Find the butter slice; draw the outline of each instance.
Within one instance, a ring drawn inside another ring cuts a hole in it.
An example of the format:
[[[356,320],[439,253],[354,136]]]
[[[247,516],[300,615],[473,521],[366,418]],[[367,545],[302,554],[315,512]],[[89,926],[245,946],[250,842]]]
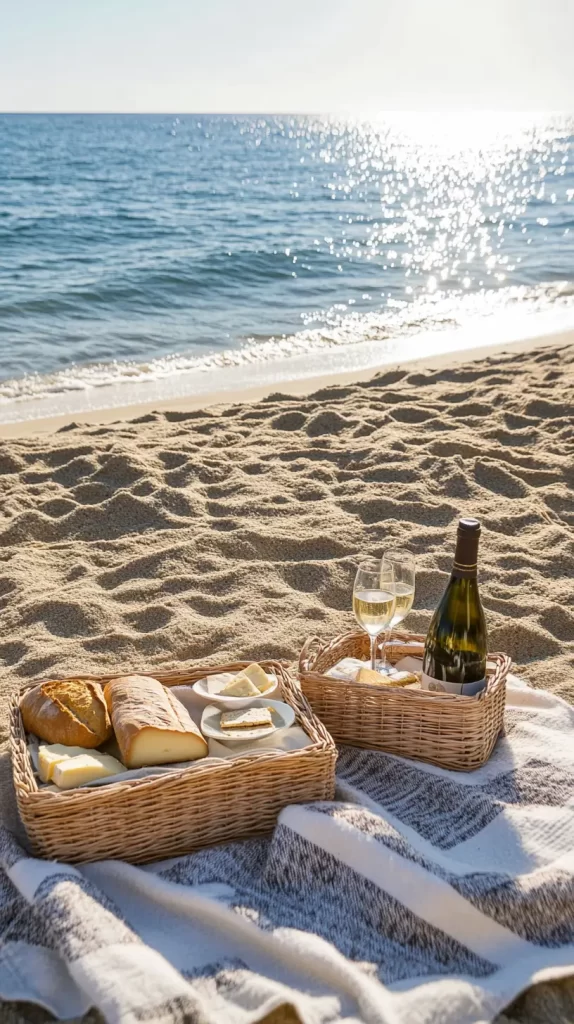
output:
[[[253,696],[258,697],[260,692],[254,683],[245,675],[240,673],[218,693],[221,696],[248,697]]]
[[[39,764],[39,773],[41,781],[46,783],[52,781],[54,767],[62,761],[77,756],[91,752],[85,748],[77,746],[68,746],[61,744],[54,744],[52,745],[41,745],[39,748],[38,758]]]
[[[262,693],[271,688],[273,684],[261,666],[257,663],[253,663],[242,671],[241,675],[245,676],[257,687],[258,691]]]
[[[125,767],[115,758],[110,755],[93,752],[87,752],[80,755],[62,760],[54,766],[52,778],[54,783],[61,789],[70,789],[91,782],[127,771]]]

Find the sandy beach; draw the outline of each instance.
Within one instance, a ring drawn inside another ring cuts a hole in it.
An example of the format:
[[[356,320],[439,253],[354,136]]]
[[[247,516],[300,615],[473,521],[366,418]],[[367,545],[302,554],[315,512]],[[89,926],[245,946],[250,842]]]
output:
[[[357,558],[400,543],[411,547],[418,559],[415,607],[407,623],[415,630],[424,630],[449,573],[457,517],[472,513],[482,519],[481,582],[493,649],[507,651],[532,683],[573,695],[574,636],[572,452],[573,446],[574,344],[533,347],[458,365],[388,369],[368,380],[324,386],[306,396],[275,393],[255,402],[147,413],[133,420],[86,425],[67,424],[55,432],[6,439],[1,452],[2,516],[0,528],[3,637],[0,646],[4,687],[44,673],[73,672],[232,656],[294,658],[308,634],[330,636],[352,626],[351,587]]]
[[[351,591],[357,558],[400,543],[414,550],[418,560],[415,606],[406,625],[423,632],[449,575],[457,517],[469,513],[482,519],[481,584],[492,650],[508,651],[527,680],[574,701],[574,342],[563,342],[495,355],[462,364],[388,369],[370,379],[322,386],[307,396],[277,393],[247,403],[151,412],[120,422],[62,426],[55,432],[34,433],[29,423],[19,437],[5,438],[0,451],[0,530],[1,682],[4,699],[19,682],[41,676],[174,664],[184,659],[295,658],[308,635],[330,636],[353,627]],[[5,742],[1,788],[6,821],[15,826]],[[2,740],[7,736],[7,699],[3,701]]]

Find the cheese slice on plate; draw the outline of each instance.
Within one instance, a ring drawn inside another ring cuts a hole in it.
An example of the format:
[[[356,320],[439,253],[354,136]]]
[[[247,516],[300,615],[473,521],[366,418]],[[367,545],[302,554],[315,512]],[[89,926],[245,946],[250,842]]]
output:
[[[260,692],[255,684],[245,675],[240,673],[217,694],[223,696],[248,697],[253,696],[258,697]]]
[[[61,789],[70,789],[91,782],[125,772],[128,770],[115,758],[110,755],[89,751],[80,755],[62,760],[53,767],[52,781]]]
[[[242,671],[241,675],[246,676],[257,688],[260,693],[262,693],[271,688],[273,684],[261,666],[257,663],[253,663]]]
[[[86,748],[75,746],[68,746],[61,744],[54,744],[52,745],[40,745],[38,753],[38,757],[39,773],[41,781],[46,783],[52,781],[54,766],[64,760],[91,752]]]
[[[220,725],[221,729],[254,728],[261,726],[272,726],[273,722],[270,709],[264,708],[252,707],[230,712],[223,712],[220,719]]]

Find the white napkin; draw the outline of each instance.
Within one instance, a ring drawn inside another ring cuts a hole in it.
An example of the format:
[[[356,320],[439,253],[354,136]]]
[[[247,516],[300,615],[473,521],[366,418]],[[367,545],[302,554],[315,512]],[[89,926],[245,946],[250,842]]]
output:
[[[324,674],[329,677],[346,681],[355,681],[357,673],[362,667],[370,667],[370,661],[363,661],[353,658],[343,658]]]
[[[354,682],[359,669],[371,667],[370,659],[364,661],[353,658],[344,658],[324,674],[332,678]],[[410,656],[406,656],[393,666],[395,672],[422,672],[422,659]],[[390,673],[391,678],[393,673]]]
[[[259,740],[226,744],[211,738],[208,741],[210,757],[227,758],[241,756],[249,752],[253,752],[274,750],[279,753],[302,748],[310,744],[310,739],[301,727],[294,725],[287,728],[279,729]]]

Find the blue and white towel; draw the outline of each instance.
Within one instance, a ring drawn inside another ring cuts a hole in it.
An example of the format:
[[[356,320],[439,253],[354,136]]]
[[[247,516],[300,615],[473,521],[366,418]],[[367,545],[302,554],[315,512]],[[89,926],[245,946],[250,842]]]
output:
[[[238,842],[140,869],[117,861],[74,867],[30,859],[7,832],[2,833],[0,887],[0,996],[39,1003],[64,1020],[96,1006],[110,1024],[252,1024],[280,1007],[290,1006],[303,1024],[364,1021],[373,1024],[471,1024],[489,1021],[532,983],[574,974],[574,709],[555,696],[510,682],[506,731],[488,765],[473,774],[459,774],[380,753],[340,748],[337,801],[286,808],[271,838]]]

